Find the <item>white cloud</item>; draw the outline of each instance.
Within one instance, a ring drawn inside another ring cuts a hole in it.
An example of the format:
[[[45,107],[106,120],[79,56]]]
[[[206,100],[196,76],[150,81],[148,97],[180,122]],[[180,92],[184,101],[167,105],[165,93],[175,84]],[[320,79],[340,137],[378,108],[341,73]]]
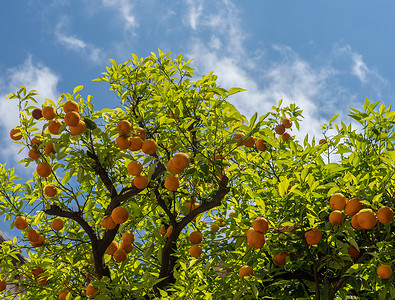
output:
[[[196,30],[199,21],[199,17],[201,16],[203,8],[203,4],[201,1],[197,0],[188,0],[187,3],[189,7],[189,10],[187,16],[187,21],[190,27],[194,30]]]
[[[63,17],[55,27],[55,35],[57,42],[64,46],[70,50],[76,52],[85,58],[96,64],[102,64],[105,60],[105,55],[103,51],[92,44],[87,43],[73,35],[67,33],[67,29],[69,21],[68,17]]]
[[[121,20],[124,24],[126,30],[138,28],[138,23],[134,15],[133,14],[133,8],[132,1],[124,0],[102,0],[102,4],[107,7],[111,7],[117,9],[120,15],[121,19]]]
[[[35,89],[39,94],[35,99],[40,103],[36,104],[32,104],[40,108],[44,102],[44,98],[48,98],[57,101],[59,94],[57,90],[57,85],[60,79],[58,75],[53,71],[41,63],[35,62],[31,56],[29,56],[22,65],[6,70],[2,70],[0,78],[1,85],[0,86],[0,111],[3,113],[0,119],[1,137],[3,146],[0,149],[0,154],[4,159],[16,161],[26,156],[26,153],[22,153],[17,158],[16,153],[18,153],[20,147],[12,143],[9,134],[10,130],[19,124],[18,101],[11,99],[4,100],[10,93],[14,93],[18,91],[21,85],[24,85],[28,91]]]

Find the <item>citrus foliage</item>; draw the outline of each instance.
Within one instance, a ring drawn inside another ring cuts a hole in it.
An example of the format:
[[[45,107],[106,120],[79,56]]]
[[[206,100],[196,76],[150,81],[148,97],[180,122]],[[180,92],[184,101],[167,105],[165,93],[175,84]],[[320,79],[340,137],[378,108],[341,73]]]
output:
[[[9,221],[23,215],[29,223],[25,229],[20,217],[17,223],[25,238],[2,244],[0,256],[7,284],[17,284],[24,293],[23,299],[83,298],[110,299],[171,298],[180,299],[259,299],[267,297],[332,299],[336,296],[354,295],[360,298],[379,297],[395,298],[394,279],[382,265],[394,267],[394,223],[388,209],[380,212],[390,221],[376,222],[371,229],[355,229],[351,224],[351,205],[330,197],[339,192],[357,206],[356,215],[363,206],[375,212],[383,206],[394,207],[395,171],[394,127],[395,113],[389,108],[366,100],[364,110],[351,109],[350,115],[359,125],[359,131],[343,123],[335,124],[336,115],[322,128],[325,138],[316,144],[314,139],[301,142],[291,136],[303,115],[297,106],[282,107],[281,102],[267,114],[246,119],[226,100],[233,94],[244,90],[239,88],[223,89],[216,84],[217,77],[212,73],[196,81],[193,70],[180,54],[175,60],[160,52],[143,59],[136,58],[122,64],[113,61],[99,80],[107,82],[120,99],[119,108],[95,110],[91,96],[81,97],[82,86],[76,87],[72,94],[64,93],[56,102],[47,98],[42,112],[34,107],[36,91],[27,92],[24,87],[7,98],[17,99],[20,111],[20,126],[10,135],[29,156],[21,161],[32,174],[25,180],[18,179],[13,170],[1,165],[0,174],[1,211]],[[25,264],[11,263],[18,249],[24,249],[29,257]],[[32,241],[32,229],[38,230],[37,240]],[[24,275],[23,281],[14,280],[14,275]]]

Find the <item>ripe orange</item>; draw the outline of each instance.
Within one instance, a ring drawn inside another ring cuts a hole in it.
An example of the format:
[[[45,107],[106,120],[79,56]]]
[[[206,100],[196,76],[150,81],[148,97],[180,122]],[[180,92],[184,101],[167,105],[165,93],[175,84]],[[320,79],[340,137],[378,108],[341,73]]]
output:
[[[52,229],[56,231],[60,231],[64,226],[64,221],[61,219],[57,218],[52,221],[52,226],[51,224]]]
[[[76,125],[78,126],[69,126],[69,130],[71,134],[75,135],[82,134],[86,129],[86,125],[84,121],[80,120],[78,124]]]
[[[246,265],[241,268],[240,267],[239,274],[239,275],[241,279],[244,279],[244,277],[249,276],[253,276],[254,274],[254,273],[253,269],[249,266]]]
[[[246,237],[246,241],[248,238],[249,234],[255,231],[253,228],[249,228],[245,233]]]
[[[167,230],[166,231],[166,226],[164,225],[162,225],[161,229],[160,227],[160,232],[161,236],[164,236],[165,235]]]
[[[125,207],[119,206],[115,208],[114,208],[112,212],[111,216],[115,223],[120,224],[121,224],[127,221],[129,217],[129,213],[127,209]]]
[[[143,144],[143,140],[139,137],[138,136],[134,136],[129,138],[130,144],[131,145],[127,148],[132,151],[136,151],[141,150]]]
[[[44,161],[45,162],[40,162],[37,166],[36,170],[38,175],[41,177],[48,177],[51,173],[52,169],[50,164],[49,163]]]
[[[358,220],[358,213],[354,215],[353,215],[351,219],[351,224],[353,228],[359,230],[364,229],[359,225]]]
[[[35,108],[32,112],[32,117],[37,120],[41,119],[43,117],[42,114],[42,109],[38,108]]]
[[[173,225],[169,226],[166,232],[167,237],[170,237],[173,231],[173,226],[171,226]]]
[[[98,290],[99,292],[99,288],[95,288],[92,283],[89,283],[87,287],[86,288],[86,294],[89,298],[93,299],[94,297],[95,299],[98,294],[99,296]]]
[[[135,238],[134,234],[132,232],[126,231],[128,232],[124,232],[122,236],[122,241],[126,243],[127,244],[132,244],[134,242]]]
[[[326,144],[327,142],[327,140],[325,139],[320,139],[319,141],[319,145]]]
[[[17,128],[15,128],[10,131],[10,135],[11,139],[15,140],[19,140],[23,138],[21,129]]]
[[[282,125],[286,128],[291,128],[292,126],[292,121],[288,118],[284,118],[282,121]]]
[[[186,153],[180,152],[179,152],[175,154],[173,158],[174,167],[177,169],[184,169],[189,166],[190,161],[189,157]]]
[[[134,248],[133,244],[128,244],[122,241],[120,244],[120,247],[118,248],[125,250],[126,253],[130,253],[133,249]]]
[[[191,256],[195,257],[199,257],[200,256],[202,252],[202,248],[197,244],[195,244],[191,246],[189,250]]]
[[[158,149],[158,145],[155,140],[151,139],[147,139],[146,141],[145,139],[142,145],[142,150],[145,154],[150,155],[154,154],[157,150]]]
[[[34,137],[31,139],[31,143],[30,143],[33,148],[38,149],[40,145],[42,142],[40,140],[39,141],[37,137]]]
[[[142,164],[138,161],[132,161],[128,164],[127,169],[128,173],[133,176],[138,176],[142,172],[143,168]]]
[[[345,208],[347,201],[346,197],[342,194],[340,193],[336,193],[332,195],[330,199],[330,206],[335,210],[342,210]]]
[[[357,221],[360,226],[365,229],[371,229],[377,224],[376,215],[372,209],[363,209],[358,212],[358,214]]]
[[[139,137],[144,141],[146,138],[146,134],[144,129],[140,127],[137,127],[135,131],[134,129],[134,135]]]
[[[122,120],[117,123],[118,132],[121,135],[128,135],[131,131],[131,123],[129,121],[125,120]]]
[[[57,194],[57,190],[55,186],[53,185],[47,185],[44,189],[44,194],[48,197],[53,197]]]
[[[33,270],[32,271],[33,276],[36,278],[42,273],[45,271],[39,266],[35,266]]]
[[[79,107],[78,103],[74,102],[76,101],[70,100],[66,102],[63,107],[65,113],[67,113],[71,111],[79,112]]]
[[[273,263],[277,266],[281,266],[286,264],[286,258],[291,255],[287,252],[282,252],[275,254],[273,257]]]
[[[53,143],[48,143],[44,148],[45,153],[48,155],[51,153],[55,154],[56,152],[53,146]]]
[[[233,217],[235,215],[235,211],[233,211],[229,213],[229,217]]]
[[[56,114],[55,108],[51,107],[52,106],[47,106],[42,109],[42,116],[47,120],[51,120],[55,118]]]
[[[320,231],[316,228],[312,228],[306,232],[305,233],[305,237],[307,244],[311,245],[315,245],[319,243],[322,237],[322,235]]]
[[[199,204],[198,203],[186,202],[182,205],[187,208],[188,212],[192,211],[199,207]]]
[[[275,128],[275,132],[279,135],[280,135],[284,134],[285,130],[285,127],[281,124],[277,125]]]
[[[27,239],[31,242],[37,242],[39,238],[39,233],[38,231],[34,229],[30,229],[27,234]]]
[[[168,161],[167,166],[166,166],[169,171],[174,174],[180,174],[183,170],[183,168],[179,167],[181,166],[175,167],[174,163],[174,159],[173,158]]]
[[[30,244],[34,247],[40,247],[44,245],[45,244],[45,240],[43,236],[39,235],[38,241],[36,242],[30,242]]]
[[[334,210],[334,211],[330,213],[329,217],[329,221],[332,225],[337,226],[343,223],[344,217],[343,213],[339,210]]]
[[[234,133],[232,138],[238,140],[240,140],[244,139],[245,135],[244,133],[240,132],[236,132]],[[239,144],[240,146],[240,143]]]
[[[266,145],[266,141],[261,138],[256,141],[256,146],[258,150],[265,151],[267,149]]]
[[[363,209],[364,205],[361,203],[359,198],[353,198],[348,201],[347,202],[345,208],[345,212],[348,216],[352,217],[362,209]]]
[[[352,245],[351,244],[348,248],[348,252],[349,254],[352,258],[356,258],[360,256],[360,251],[359,251]]]
[[[393,218],[394,214],[393,210],[390,207],[386,206],[382,206],[377,212],[377,218],[381,223],[386,224],[391,222]]]
[[[122,262],[126,260],[127,256],[127,255],[126,251],[122,248],[118,248],[114,253],[113,256],[114,260],[118,262]]]
[[[14,225],[17,229],[22,230],[23,230],[28,226],[28,222],[26,218],[22,216],[17,216],[19,217],[16,217],[14,221]]]
[[[0,292],[4,291],[6,288],[7,283],[6,282],[4,279],[0,279]]]
[[[213,231],[217,231],[221,228],[216,224],[212,224],[210,227],[211,230]]]
[[[52,120],[48,126],[48,131],[52,134],[57,135],[59,134],[59,130],[62,125],[62,122],[59,120]]]
[[[256,248],[257,249],[262,248],[265,243],[266,240],[264,234],[260,232],[254,230],[250,232],[249,232],[247,236],[247,242],[252,248]]]
[[[72,296],[69,290],[67,290],[63,291],[63,292],[59,294],[59,300],[65,300],[68,295],[70,294],[70,298],[68,299],[72,299]]]
[[[383,264],[377,268],[377,274],[380,278],[385,279],[387,279],[391,277],[392,275],[392,269],[389,265]]]
[[[195,231],[191,233],[189,237],[189,241],[194,244],[198,244],[202,242],[202,233],[198,232],[199,231]]]
[[[120,136],[116,139],[116,143],[118,147],[122,150],[128,149],[130,145],[130,141],[129,138],[128,138],[124,136]]]
[[[266,219],[262,217],[259,217],[255,219],[252,224],[254,230],[262,233],[266,233],[268,230],[269,225],[267,220]]]
[[[291,136],[288,132],[284,132],[286,133],[282,134],[282,139],[284,142],[288,142],[290,140]]]
[[[115,228],[117,224],[114,221],[111,216],[110,214],[109,216],[107,216],[103,217],[101,221],[101,225],[103,228],[111,230]]]
[[[178,188],[180,183],[178,178],[175,176],[169,176],[165,179],[165,183],[164,184],[166,189],[170,191],[174,191]]]
[[[249,147],[253,147],[255,143],[255,137],[252,136],[250,137],[246,140],[243,143],[244,146]]]
[[[80,116],[78,112],[74,111],[70,111],[66,113],[64,117],[65,124],[72,127],[77,126],[80,120]]]
[[[29,158],[33,159],[34,160],[38,160],[40,157],[40,152],[34,148],[33,148],[29,150],[28,154]]]
[[[113,240],[107,248],[105,252],[105,253],[109,255],[113,255],[116,250],[118,249],[118,245],[117,245],[116,241]]]
[[[139,189],[143,189],[147,187],[149,183],[148,178],[143,174],[139,174],[141,175],[136,176],[133,181],[134,186],[138,188]]]

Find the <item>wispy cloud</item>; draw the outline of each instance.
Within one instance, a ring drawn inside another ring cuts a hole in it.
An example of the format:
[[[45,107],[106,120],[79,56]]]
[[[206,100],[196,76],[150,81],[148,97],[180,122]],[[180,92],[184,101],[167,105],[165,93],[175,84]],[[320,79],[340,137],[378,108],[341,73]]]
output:
[[[102,0],[102,4],[107,7],[110,7],[115,9],[119,11],[120,17],[120,21],[123,22],[125,30],[133,29],[137,27],[138,27],[138,23],[134,14],[133,15],[133,10],[134,6],[132,5],[132,1],[126,0]]]
[[[188,13],[186,19],[186,21],[193,30],[196,30],[199,21],[199,17],[201,16],[203,8],[203,4],[202,1],[198,0],[189,0],[187,1],[188,7]]]
[[[71,34],[68,34],[69,21],[68,17],[64,16],[58,23],[55,28],[55,35],[57,42],[64,46],[68,49],[75,52],[91,61],[92,63],[99,64],[103,63],[105,60],[105,55],[103,51],[92,44],[88,43],[77,37]]]

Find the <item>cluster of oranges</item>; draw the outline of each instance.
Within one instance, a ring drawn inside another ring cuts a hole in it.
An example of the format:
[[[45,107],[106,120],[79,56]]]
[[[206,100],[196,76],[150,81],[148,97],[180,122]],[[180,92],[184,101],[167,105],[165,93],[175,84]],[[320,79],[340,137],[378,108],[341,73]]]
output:
[[[198,245],[202,242],[203,237],[201,232],[197,231],[195,231],[191,233],[189,237],[189,241],[193,244],[190,248],[189,251],[191,256],[195,257],[199,257],[200,256],[202,252],[202,248]]]
[[[135,239],[134,234],[128,231],[123,233],[121,242],[119,246],[119,248],[117,242],[113,240],[106,250],[106,254],[111,255],[112,255],[114,260],[117,262],[122,262],[126,260],[127,258],[128,253],[132,252],[133,247],[133,243]]]
[[[122,224],[126,222],[129,218],[129,214],[128,210],[124,207],[122,206],[118,206],[112,210],[111,214],[112,215],[104,216],[101,221],[101,226],[106,229],[111,230],[115,228],[118,224]]]
[[[183,172],[183,170],[189,166],[190,160],[189,156],[185,153],[181,152],[178,152],[169,160],[166,166],[168,170],[169,171],[174,174],[179,174]],[[174,175],[169,175],[165,180],[164,184],[166,189],[170,191],[174,191],[178,189],[180,182],[178,178]]]
[[[285,132],[286,130],[292,127],[292,121],[288,118],[284,118],[281,123],[281,124],[276,125],[275,129],[274,129],[277,134],[282,136],[282,140],[285,142],[288,142],[291,137],[291,135],[287,132]]]

